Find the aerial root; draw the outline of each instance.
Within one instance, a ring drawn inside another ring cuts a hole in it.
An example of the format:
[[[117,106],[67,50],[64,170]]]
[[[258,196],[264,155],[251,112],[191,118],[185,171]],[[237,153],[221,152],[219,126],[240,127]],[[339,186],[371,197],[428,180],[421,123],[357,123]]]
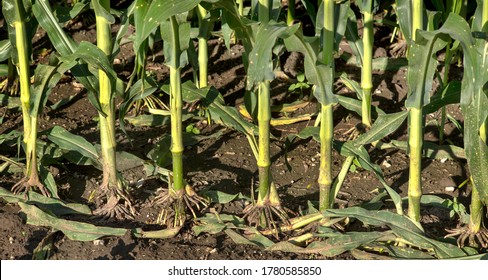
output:
[[[13,186],[11,190],[14,194],[19,194],[21,193],[25,195],[33,188],[38,189],[40,190],[41,194],[47,197],[51,197],[50,193],[46,188],[39,180],[38,178],[29,178],[25,177],[22,179]]]
[[[169,227],[178,227],[183,225],[186,220],[186,213],[185,209],[188,208],[195,219],[197,217],[195,209],[198,211],[205,209],[209,204],[208,200],[198,195],[191,186],[187,185],[184,190],[176,191],[169,189],[163,190],[149,205],[162,205],[162,209],[157,221],[159,223],[165,224]]]
[[[259,226],[265,229],[272,229],[277,230],[278,228],[275,218],[276,217],[282,222],[288,225],[290,224],[288,215],[286,209],[284,209],[279,205],[272,205],[269,203],[265,203],[261,204],[249,205],[243,210],[244,215],[243,218],[248,220],[250,224],[255,226]]]
[[[107,202],[102,206],[98,208],[93,212],[95,216],[100,216],[106,219],[110,219],[114,218],[119,219],[134,219],[136,213],[135,209],[132,204],[129,195],[124,191],[116,187],[101,187],[105,191],[99,196],[106,196]],[[120,202],[123,201],[123,204]]]
[[[467,225],[463,227],[459,227],[454,229],[445,229],[449,234],[445,236],[445,238],[452,237],[457,237],[457,241],[458,247],[463,248],[468,240],[468,245],[475,247],[480,246],[484,248],[488,248],[488,230],[483,227],[477,232],[473,232]]]

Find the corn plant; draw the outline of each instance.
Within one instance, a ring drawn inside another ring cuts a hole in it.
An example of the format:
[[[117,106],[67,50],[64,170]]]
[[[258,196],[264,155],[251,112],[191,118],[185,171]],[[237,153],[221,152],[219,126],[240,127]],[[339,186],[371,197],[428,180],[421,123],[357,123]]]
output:
[[[458,245],[463,247],[466,241],[472,246],[480,245],[485,248],[488,247],[488,231],[483,224],[483,210],[488,202],[488,177],[484,169],[488,163],[487,130],[488,124],[486,106],[488,106],[488,100],[485,90],[485,86],[488,81],[488,76],[486,72],[487,66],[488,52],[486,48],[486,37],[479,34],[485,34],[488,30],[488,4],[484,1],[477,1],[478,7],[476,11],[472,25],[473,37],[474,43],[469,44],[468,40],[461,41],[463,44],[464,60],[464,74],[462,87],[461,104],[465,121],[464,132],[464,144],[471,176],[472,186],[469,223],[463,227],[451,230],[449,236],[458,236]],[[470,29],[464,24],[465,32]]]
[[[416,80],[417,76],[411,75],[418,71],[414,67],[410,62],[420,55],[415,49],[409,52],[409,73],[408,77],[409,87],[409,95],[406,106],[409,110],[409,137],[408,144],[410,160],[409,168],[408,199],[409,203],[408,212],[409,217],[416,221],[420,221],[420,200],[422,193],[421,167],[422,156],[423,134],[423,122],[424,118],[422,113],[422,109],[428,96],[431,87],[419,88],[414,85],[424,85],[424,83],[420,83]],[[416,0],[412,2],[411,39],[414,43],[416,39],[417,30],[423,30],[423,16],[424,10],[422,1]],[[424,81],[433,79],[425,71]],[[433,58],[429,59],[431,65],[437,62]]]
[[[33,28],[32,23],[35,21],[31,20],[29,26],[27,10],[31,8],[29,2],[24,3],[19,0],[14,1],[2,1],[3,12],[9,25],[14,28],[14,39],[11,43],[16,51],[15,55],[16,65],[19,73],[21,106],[22,110],[24,135],[23,136],[23,142],[25,147],[26,161],[26,165],[24,173],[24,178],[15,185],[12,189],[14,193],[21,192],[26,192],[33,188],[39,189],[43,195],[50,196],[50,193],[41,182],[39,178],[39,174],[36,145],[38,128],[37,121],[38,115],[32,110],[33,97],[31,93],[30,55],[31,45],[29,38],[30,33],[28,28]]]
[[[333,128],[334,130],[333,118],[332,97],[333,93],[334,59],[333,55],[334,51],[334,1],[330,0],[323,0],[323,6],[324,10],[323,14],[322,51],[322,56],[319,61],[327,68],[326,77],[328,82],[322,92],[322,97],[318,100],[321,101],[320,122],[320,166],[318,182],[319,184],[319,207],[321,211],[330,207],[330,191],[333,180],[332,169],[332,158]]]
[[[98,73],[99,77],[99,101],[101,109],[99,112],[99,120],[101,149],[103,168],[103,179],[100,187],[103,193],[106,197],[106,204],[95,212],[95,214],[112,216],[124,214],[128,216],[135,214],[126,189],[125,182],[118,172],[116,166],[116,137],[115,122],[116,118],[114,101],[115,97],[113,85],[115,84],[104,70],[100,69]],[[112,53],[112,45],[111,24],[114,18],[110,14],[110,1],[106,0],[96,0],[91,2],[95,10],[97,29],[97,45],[100,50],[104,52],[107,57],[110,57]],[[126,207],[118,203],[123,199]]]

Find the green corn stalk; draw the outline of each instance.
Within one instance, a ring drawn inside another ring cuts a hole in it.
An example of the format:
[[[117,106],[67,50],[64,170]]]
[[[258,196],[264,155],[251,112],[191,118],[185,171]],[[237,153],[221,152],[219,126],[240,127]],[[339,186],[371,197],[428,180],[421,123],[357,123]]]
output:
[[[126,204],[129,205],[132,214],[134,213],[127,195],[125,183],[118,173],[116,166],[116,153],[115,122],[116,116],[115,112],[114,91],[116,90],[111,87],[116,83],[112,83],[109,76],[104,70],[99,69],[99,102],[101,110],[99,112],[99,121],[103,177],[101,187],[103,194],[107,196],[107,204],[101,208],[97,209],[96,213],[104,215],[113,215],[117,204],[111,202],[115,200],[124,199]],[[97,47],[109,58],[112,53],[112,46],[111,23],[108,18],[108,11],[110,11],[110,0],[94,0],[93,3],[95,10],[97,38]]]
[[[422,110],[423,104],[418,104],[419,106],[410,108],[409,115],[409,138],[408,143],[410,158],[409,173],[408,196],[408,216],[415,221],[420,221],[420,201],[422,193],[421,168],[423,137],[423,119]],[[422,30],[423,26],[423,1],[417,0],[413,0],[412,11],[412,38],[414,42],[416,39],[416,30],[418,29]]]
[[[198,85],[201,89],[208,86],[208,42],[207,38],[208,34],[208,23],[203,19],[207,16],[207,11],[200,5],[196,7],[198,19],[200,29],[200,33],[198,39],[198,54],[199,76],[199,80]]]
[[[171,187],[176,194],[184,190],[183,165],[183,153],[184,149],[182,131],[182,105],[181,82],[181,69],[179,63],[179,59],[181,51],[180,49],[179,34],[179,26],[176,17],[172,16],[170,19],[172,32],[172,57],[176,60],[174,64],[170,65],[170,102],[171,124],[171,148],[173,164],[173,184]]]
[[[14,192],[23,191],[27,191],[32,187],[37,187],[45,196],[50,196],[49,192],[45,189],[39,178],[36,146],[37,138],[37,114],[31,114],[32,109],[31,106],[31,80],[29,59],[30,57],[30,40],[27,33],[27,16],[23,2],[20,0],[9,1],[5,0],[2,3],[3,12],[7,21],[15,29],[15,45],[17,60],[17,71],[19,75],[20,89],[20,96],[23,119],[23,127],[24,131],[23,140],[25,146],[26,160],[25,177],[13,187]]]
[[[364,25],[363,34],[363,60],[361,76],[362,100],[362,124],[367,127],[371,127],[372,122],[371,117],[371,110],[372,88],[373,87],[372,80],[372,70],[373,48],[373,14],[372,10],[374,1],[370,0],[363,3],[364,6],[362,11],[363,13],[363,21]]]
[[[324,210],[330,208],[330,191],[333,180],[332,173],[332,158],[333,126],[333,109],[331,103],[321,104],[320,121],[320,163],[318,183],[319,183],[319,209]],[[331,75],[329,82],[333,80],[334,70],[333,72],[334,64],[333,54],[334,46],[334,0],[323,0],[324,10],[324,18],[323,39],[322,46],[323,50],[322,55],[322,63],[331,69],[328,74]],[[325,86],[329,87],[329,91],[332,92],[332,83]],[[326,100],[325,94],[326,94],[324,89],[322,100]]]
[[[275,185],[272,182],[272,176],[270,170],[271,163],[270,156],[270,123],[271,119],[270,86],[270,80],[265,81],[260,83],[258,90],[258,115],[257,113],[259,135],[258,133],[258,160],[257,160],[259,179],[258,197],[257,204],[259,206],[270,204],[274,206],[279,206],[280,202]],[[259,18],[261,24],[268,24],[270,17],[270,0],[259,0],[259,8],[258,12]]]

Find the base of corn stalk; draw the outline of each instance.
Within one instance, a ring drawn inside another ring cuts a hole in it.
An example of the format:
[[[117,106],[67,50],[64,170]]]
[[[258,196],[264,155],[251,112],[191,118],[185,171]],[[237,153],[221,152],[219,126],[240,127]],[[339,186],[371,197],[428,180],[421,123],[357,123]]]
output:
[[[184,189],[177,191],[170,187],[170,188],[163,191],[151,202],[151,205],[162,205],[163,208],[158,216],[157,223],[166,225],[170,228],[183,226],[183,225],[186,220],[186,209],[190,210],[194,218],[197,218],[195,210],[200,211],[208,207],[208,200],[198,195],[192,187],[187,184]]]
[[[128,193],[121,188],[114,186],[102,186],[103,193],[98,196],[101,198],[106,196],[106,203],[96,209],[93,213],[94,215],[103,217],[104,218],[129,219],[133,219],[136,214],[135,209],[132,204],[132,199]]]
[[[12,187],[11,191],[15,194],[23,193],[26,194],[32,189],[38,189],[41,193],[43,195],[47,197],[51,197],[51,195],[44,185],[41,183],[37,175],[38,174],[27,177],[25,177],[18,182]]]
[[[445,236],[445,238],[452,237],[457,237],[457,243],[460,248],[464,247],[467,240],[467,245],[473,247],[478,247],[480,246],[484,248],[488,248],[488,231],[485,227],[481,227],[476,233],[467,225],[466,226],[460,227],[453,229],[445,229],[449,234]]]
[[[265,229],[273,229],[275,230],[279,228],[275,219],[275,216],[280,221],[286,225],[290,225],[288,213],[292,213],[292,211],[288,209],[281,206],[281,203],[277,194],[276,186],[271,182],[269,194],[265,199],[259,199],[255,204],[251,204],[246,207],[243,211],[244,215],[243,219],[247,219],[250,225],[262,227],[260,228]]]

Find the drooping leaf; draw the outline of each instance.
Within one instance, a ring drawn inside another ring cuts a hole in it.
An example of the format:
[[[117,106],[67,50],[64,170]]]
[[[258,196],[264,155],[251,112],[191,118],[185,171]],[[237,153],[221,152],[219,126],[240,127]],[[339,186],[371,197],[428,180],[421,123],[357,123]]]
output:
[[[362,115],[361,105],[361,101],[360,101],[356,99],[339,95],[336,96],[340,105],[349,110],[355,112],[360,116]],[[386,113],[379,108],[373,105],[372,110],[372,116],[375,117],[386,114]]]
[[[276,244],[263,235],[259,233],[260,232],[253,228],[248,228],[249,234],[241,234],[235,231],[236,230],[228,229],[224,230],[224,231],[234,242],[238,244],[251,245],[257,246],[261,248],[267,248]]]
[[[484,37],[473,39],[467,25],[460,16],[454,14],[450,14],[445,24],[446,25],[451,18],[455,19],[452,24],[453,38],[459,41],[463,47],[464,57],[464,74],[462,83],[461,106],[465,121],[464,126],[464,145],[472,180],[484,204],[488,204],[488,173],[484,171],[488,163],[488,147],[486,141],[486,135],[480,136],[480,127],[485,123],[488,116],[488,98],[486,92],[486,85],[488,81],[487,65],[488,51]],[[486,10],[484,6],[488,4],[484,1],[477,1],[478,5],[472,24],[472,30],[476,32],[485,30],[482,21],[482,10]]]
[[[447,84],[443,91],[436,94],[431,97],[430,103],[426,105],[423,109],[423,114],[428,114],[433,113],[445,106],[451,104],[456,104],[460,102],[461,88],[461,82],[457,81],[452,81]]]
[[[74,214],[91,215],[91,210],[87,205],[81,204],[71,203],[67,203],[59,199],[46,197],[42,195],[32,191],[27,192],[27,197],[22,194],[15,194],[1,187],[0,188],[0,196],[6,200],[11,203],[23,202],[35,205],[44,211],[51,213],[56,216],[70,215]]]
[[[278,38],[288,37],[297,31],[300,25],[289,26],[279,23],[271,23],[267,24],[261,23],[255,36],[255,40],[260,44],[255,44],[249,55],[249,65],[247,71],[247,88],[250,89],[261,82],[266,81],[270,81],[274,79],[272,56],[272,50]]]
[[[321,104],[329,104],[337,102],[337,97],[333,94],[332,87],[333,69],[329,66],[327,66],[318,62],[318,55],[321,50],[319,48],[319,41],[317,37],[305,37],[300,29],[292,35],[283,40],[288,51],[295,51],[303,54],[304,58],[305,75],[308,81],[315,85],[313,91],[314,95]]]
[[[385,236],[389,234],[388,232],[352,232],[344,234],[338,235],[328,238],[324,241],[315,241],[313,242],[305,248],[303,248],[287,241],[280,242],[269,248],[267,250],[276,251],[281,251],[299,253],[318,253],[327,257],[332,257],[367,244]]]
[[[127,231],[127,229],[96,226],[86,223],[61,219],[47,213],[39,209],[38,207],[21,202],[19,202],[19,205],[27,217],[27,224],[38,226],[44,226],[51,227],[55,230],[61,230],[70,240],[85,241],[91,241],[106,236],[123,236]]]
[[[43,64],[38,64],[34,73],[34,83],[33,88],[31,92],[32,96],[31,97],[30,116],[37,116],[42,113],[42,109],[44,108],[47,101],[47,98],[51,91],[56,85],[61,78],[61,74],[57,72],[57,67]]]
[[[61,54],[61,57],[65,57],[73,54],[79,45],[65,32],[55,15],[48,0],[35,0],[32,5],[32,10],[41,27],[45,30],[51,42],[58,53]],[[90,72],[86,63],[75,64],[71,69],[71,72],[74,76],[87,90],[89,94],[88,97],[90,101],[97,110],[101,112],[101,106],[95,94],[98,90],[97,80]]]
[[[136,31],[136,36],[135,43],[136,41],[135,49],[139,49],[140,45],[155,29],[172,16],[189,11],[196,7],[202,0],[165,0],[149,1],[145,0],[143,1],[137,1],[136,8],[138,26],[143,27]],[[140,20],[145,21],[141,24]]]
[[[346,142],[337,150],[342,154],[340,155],[349,156],[353,155],[358,159],[362,167],[367,170],[374,172],[376,176],[382,185],[386,190],[390,196],[392,200],[395,205],[396,210],[399,215],[403,213],[402,203],[400,195],[388,185],[384,178],[383,173],[381,167],[371,162],[369,155],[366,150],[363,146],[355,146],[350,142]]]
[[[408,113],[407,111],[402,111],[402,112],[380,115],[369,130],[365,133],[359,136],[359,137],[352,141],[353,145],[359,146],[371,143],[378,141],[391,134],[399,128],[403,123],[407,117]]]
[[[54,126],[48,133],[48,138],[62,149],[68,151],[63,156],[74,163],[84,165],[94,165],[97,167],[101,167],[101,162],[95,147],[85,139],[83,137],[72,134],[65,129],[58,126]]]
[[[463,250],[452,244],[448,243],[444,243],[427,237],[419,227],[411,221],[408,217],[387,211],[370,211],[357,207],[351,207],[346,209],[331,209],[323,211],[323,215],[330,217],[344,216],[356,218],[369,225],[377,226],[381,226],[385,225],[392,229],[394,233],[414,245],[424,249],[433,249],[438,258],[447,258],[462,257],[467,255]]]

